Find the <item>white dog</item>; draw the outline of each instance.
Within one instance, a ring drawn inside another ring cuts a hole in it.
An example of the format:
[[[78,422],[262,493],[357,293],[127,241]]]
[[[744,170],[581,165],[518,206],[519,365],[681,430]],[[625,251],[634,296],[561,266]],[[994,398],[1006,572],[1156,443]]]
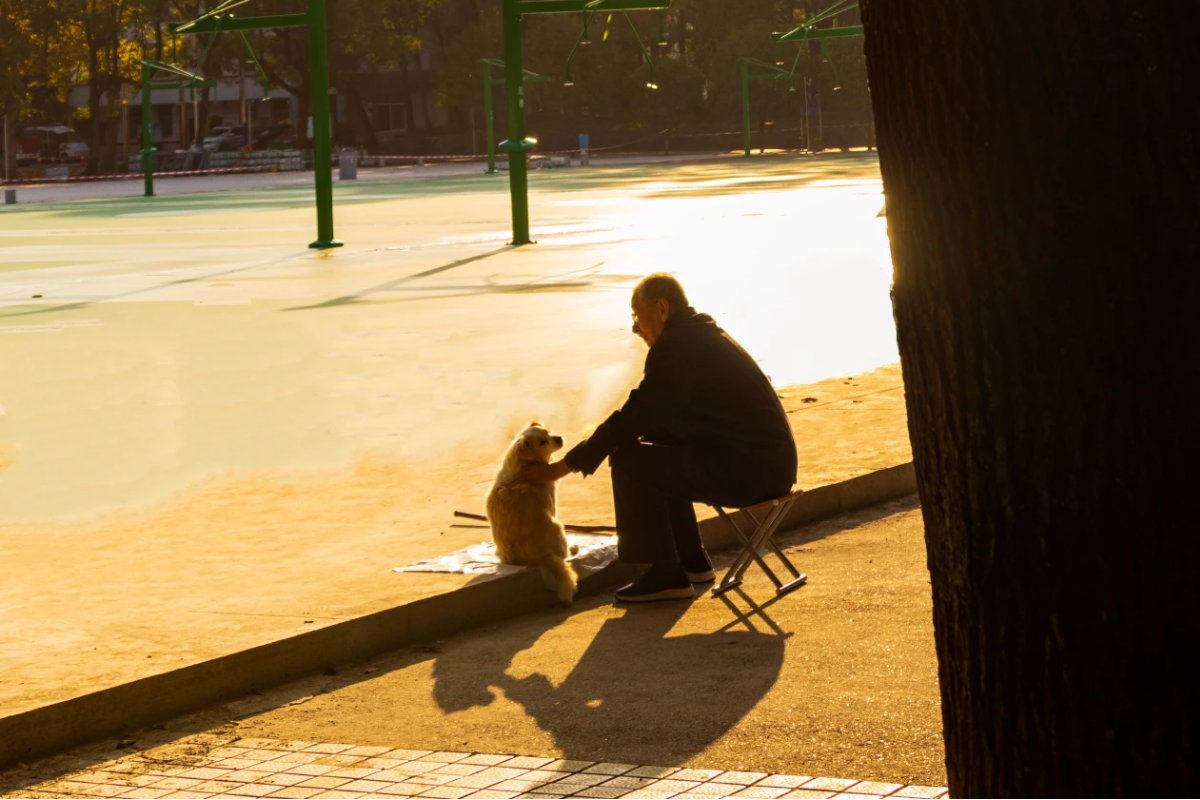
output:
[[[532,462],[549,463],[551,454],[563,448],[562,436],[552,436],[544,426],[535,421],[517,437],[509,448],[486,499],[486,510],[498,556],[502,563],[539,567],[548,587],[554,589],[560,602],[570,604],[576,589],[577,577],[565,558],[571,553],[562,524],[556,519],[556,483],[533,484],[512,482],[523,466]]]

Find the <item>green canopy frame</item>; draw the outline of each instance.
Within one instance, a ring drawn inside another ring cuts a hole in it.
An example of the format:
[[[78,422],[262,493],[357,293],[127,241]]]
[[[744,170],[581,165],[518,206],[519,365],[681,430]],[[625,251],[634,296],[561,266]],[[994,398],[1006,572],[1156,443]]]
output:
[[[495,156],[496,146],[494,128],[493,97],[493,86],[498,85],[505,85],[505,77],[495,78],[492,73],[492,67],[504,68],[505,64],[502,60],[490,58],[482,58],[477,61],[482,66],[483,76],[484,107],[487,156],[487,174],[493,174],[497,173]],[[523,70],[524,80],[531,83],[536,82],[548,82],[550,78],[527,69]]]
[[[525,14],[578,13],[584,16],[584,30],[576,44],[587,40],[587,25],[596,12],[626,12],[630,10],[661,10],[669,7],[671,0],[502,0],[505,80],[508,138],[497,146],[508,154],[509,163],[513,234],[512,245],[519,246],[532,243],[529,227],[528,188],[528,154],[535,142],[525,136],[524,101],[524,86],[525,74],[522,57],[521,20]],[[646,62],[652,68],[649,85],[653,88],[653,66],[639,36],[638,43]]]
[[[818,23],[834,19],[837,15],[858,7],[860,0],[841,0],[819,12],[791,31],[772,34],[771,39],[777,43],[813,41],[820,41],[823,59],[828,62],[834,71],[835,81],[839,81],[836,68],[829,56],[826,44],[827,39],[863,35],[863,26],[842,26],[819,28]],[[751,157],[749,89],[750,80],[787,80],[791,85],[789,91],[795,91],[794,81],[798,78],[805,79],[796,72],[802,50],[798,50],[790,71],[749,57],[738,58],[741,80],[744,157]],[[767,72],[752,73],[752,68],[763,69]],[[807,81],[805,87],[805,102],[807,115]]]
[[[153,60],[141,60],[142,72],[141,104],[142,110],[142,135],[143,147],[141,151],[144,177],[144,196],[153,198],[154,154],[158,149],[153,147],[152,134],[152,115],[151,92],[156,89],[161,90],[178,90],[213,87],[217,85],[216,81],[203,79],[197,74],[167,63]],[[165,83],[153,83],[154,72],[163,72],[184,80]]]
[[[332,190],[331,119],[330,112],[325,0],[308,0],[305,13],[238,18],[230,11],[252,0],[224,0],[195,20],[169,25],[167,30],[174,35],[180,35],[297,27],[307,27],[309,41],[310,63],[311,106],[313,122],[314,166],[318,238],[308,246],[317,249],[340,247],[343,243],[334,237]]]

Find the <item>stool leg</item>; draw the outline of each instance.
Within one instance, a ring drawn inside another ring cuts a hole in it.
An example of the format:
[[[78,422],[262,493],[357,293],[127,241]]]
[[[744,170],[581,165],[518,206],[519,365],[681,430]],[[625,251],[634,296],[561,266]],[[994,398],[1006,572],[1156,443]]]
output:
[[[770,568],[758,550],[763,540],[765,533],[773,529],[772,525],[780,518],[782,506],[776,506],[771,509],[760,523],[752,534],[747,549],[753,560],[757,562],[763,571],[777,588],[781,587],[781,582]],[[739,582],[749,566],[750,560],[743,561],[737,576]],[[752,514],[745,512],[749,516],[754,519]]]
[[[788,571],[792,574],[793,578],[799,578],[801,574],[794,566],[774,541],[773,537],[794,501],[794,499],[783,504],[783,508],[770,532],[766,538],[766,542],[776,556]]]
[[[777,596],[785,594],[806,584],[808,576],[799,572],[773,540],[773,536],[790,508],[792,500],[781,505],[780,513],[774,517],[769,526],[764,526],[764,539],[774,552],[779,560],[792,575],[793,579],[784,585],[775,580]]]
[[[734,531],[744,545],[735,560],[721,580],[712,590],[713,595],[718,595],[740,584],[741,580],[741,574],[744,570],[742,565],[749,560],[748,552],[750,544],[750,540],[735,521],[720,507],[712,506],[717,513]]]

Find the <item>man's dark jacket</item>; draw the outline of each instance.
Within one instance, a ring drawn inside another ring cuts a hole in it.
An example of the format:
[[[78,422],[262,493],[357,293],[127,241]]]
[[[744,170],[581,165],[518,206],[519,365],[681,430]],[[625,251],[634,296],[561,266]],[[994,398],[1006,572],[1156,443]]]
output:
[[[776,485],[782,475],[789,488],[797,468],[797,454],[790,426],[779,398],[756,362],[706,314],[697,314],[691,307],[673,314],[646,357],[643,379],[622,407],[595,430],[593,435],[573,448],[565,457],[571,469],[590,476],[613,451],[642,437],[685,447],[698,458],[715,466],[749,470]]]

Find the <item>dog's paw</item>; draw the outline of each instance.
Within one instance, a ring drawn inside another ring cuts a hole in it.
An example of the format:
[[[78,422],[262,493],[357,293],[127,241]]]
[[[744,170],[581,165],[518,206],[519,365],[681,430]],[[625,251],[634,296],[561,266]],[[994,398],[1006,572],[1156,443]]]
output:
[[[569,554],[573,556],[578,555],[579,551],[579,544],[570,544],[568,550],[569,548]]]

